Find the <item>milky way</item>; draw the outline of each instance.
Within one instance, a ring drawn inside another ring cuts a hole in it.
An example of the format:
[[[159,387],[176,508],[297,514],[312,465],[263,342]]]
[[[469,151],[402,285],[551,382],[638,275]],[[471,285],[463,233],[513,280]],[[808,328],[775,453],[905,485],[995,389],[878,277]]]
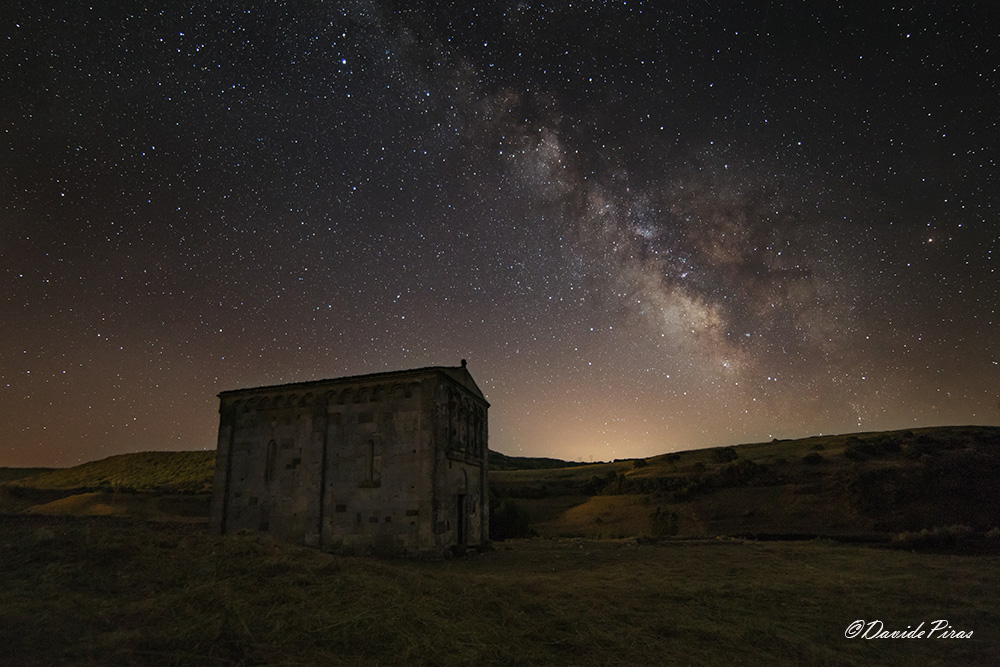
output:
[[[503,453],[591,460],[645,456],[674,450],[815,434],[961,423],[1000,424],[1000,344],[997,291],[1000,16],[993,3],[891,7],[809,7],[796,3],[436,3],[196,3],[185,8],[91,7],[66,2],[5,4],[0,62],[0,198],[0,465],[65,465],[127,451],[213,448],[219,390],[467,361],[490,401],[490,445]]]

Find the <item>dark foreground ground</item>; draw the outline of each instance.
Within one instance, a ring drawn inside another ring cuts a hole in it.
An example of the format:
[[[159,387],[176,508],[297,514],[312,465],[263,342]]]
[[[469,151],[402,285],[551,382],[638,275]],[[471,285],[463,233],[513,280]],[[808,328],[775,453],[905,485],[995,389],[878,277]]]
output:
[[[716,665],[996,665],[1000,659],[1000,556],[920,553],[827,542],[674,541],[643,545],[635,541],[536,540],[499,542],[495,551],[462,559],[432,562],[337,557],[249,536],[217,537],[198,525],[154,523],[108,517],[0,516],[0,662],[5,665]],[[890,631],[923,629],[924,638],[850,639],[844,635],[857,620],[881,622]],[[970,638],[925,636],[939,619]]]

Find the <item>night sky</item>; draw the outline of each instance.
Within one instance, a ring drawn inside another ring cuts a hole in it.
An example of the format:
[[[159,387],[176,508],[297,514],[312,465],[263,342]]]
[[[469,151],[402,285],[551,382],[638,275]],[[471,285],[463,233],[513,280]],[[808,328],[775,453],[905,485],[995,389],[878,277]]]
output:
[[[490,447],[508,454],[595,461],[806,435],[954,424],[1000,424],[1000,185],[1000,7],[995,3],[675,2],[489,2],[347,2],[79,3],[3,2],[0,19],[0,465],[66,466],[123,452],[215,448],[220,390],[467,362],[490,402]]]

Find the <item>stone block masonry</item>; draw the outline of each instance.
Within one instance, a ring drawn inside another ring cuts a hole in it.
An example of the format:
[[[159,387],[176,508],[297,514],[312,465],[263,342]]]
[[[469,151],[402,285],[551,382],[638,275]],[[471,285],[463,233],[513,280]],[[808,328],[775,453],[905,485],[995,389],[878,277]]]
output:
[[[434,555],[483,545],[488,539],[488,403],[463,362],[459,367],[435,367],[221,392],[220,423],[211,525],[220,534],[244,530],[266,532],[282,540],[337,552]]]

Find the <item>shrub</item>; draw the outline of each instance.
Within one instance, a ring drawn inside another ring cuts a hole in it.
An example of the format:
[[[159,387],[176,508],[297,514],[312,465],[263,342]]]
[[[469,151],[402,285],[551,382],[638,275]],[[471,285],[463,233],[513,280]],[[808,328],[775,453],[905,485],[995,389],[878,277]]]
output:
[[[643,459],[634,459],[633,462],[633,469],[638,469],[643,468],[648,466],[647,460]]]
[[[823,462],[825,459],[821,455],[816,452],[811,452],[802,457],[802,461],[807,464],[817,464]]]
[[[945,448],[945,443],[937,438],[927,434],[922,434],[907,445],[907,455],[911,458],[915,458],[919,459],[921,455],[935,455]]]
[[[854,436],[848,438],[844,453],[845,457],[855,460],[866,460],[870,458],[885,458],[894,456],[902,451],[902,447],[898,439],[890,435],[874,436],[865,440]]]
[[[971,527],[964,525],[952,525],[950,526],[940,526],[929,529],[924,529],[918,532],[904,532],[895,536],[893,542],[894,546],[907,549],[968,549],[974,540],[974,533]]]
[[[497,506],[491,506],[490,513],[490,539],[497,541],[502,541],[506,539],[524,538],[533,536],[535,532],[530,526],[530,516],[526,510],[512,499],[503,498]]]
[[[714,461],[718,463],[727,463],[735,460],[740,457],[734,447],[720,447],[712,450],[712,456]]]
[[[886,435],[876,439],[873,444],[876,448],[876,452],[882,456],[890,456],[898,454],[903,450],[899,440],[891,436]]]
[[[626,477],[623,473],[618,473],[613,476],[599,492],[602,495],[615,495],[632,493],[635,489],[630,479]]]
[[[927,487],[921,475],[914,471],[887,467],[865,467],[853,473],[848,480],[847,486],[854,509],[864,514],[875,514],[882,515],[888,510],[903,507],[919,498]]]
[[[605,493],[605,489],[611,484],[616,481],[617,475],[614,471],[609,471],[606,475],[602,476],[593,475],[589,480],[581,484],[580,491],[582,494],[591,496]]]
[[[727,464],[720,469],[715,477],[715,484],[719,487],[732,487],[743,486],[747,484],[766,470],[765,466],[746,459]]]
[[[677,501],[687,500],[708,486],[707,479],[708,475],[696,476],[687,477],[676,486],[670,493],[670,497]]]
[[[844,450],[844,456],[849,459],[859,461],[869,459],[869,453],[866,446],[858,438],[853,438],[853,440],[858,440],[858,442],[848,444]]]
[[[679,517],[676,512],[659,506],[649,515],[651,535],[655,537],[662,537],[673,536],[677,534],[679,529]]]

